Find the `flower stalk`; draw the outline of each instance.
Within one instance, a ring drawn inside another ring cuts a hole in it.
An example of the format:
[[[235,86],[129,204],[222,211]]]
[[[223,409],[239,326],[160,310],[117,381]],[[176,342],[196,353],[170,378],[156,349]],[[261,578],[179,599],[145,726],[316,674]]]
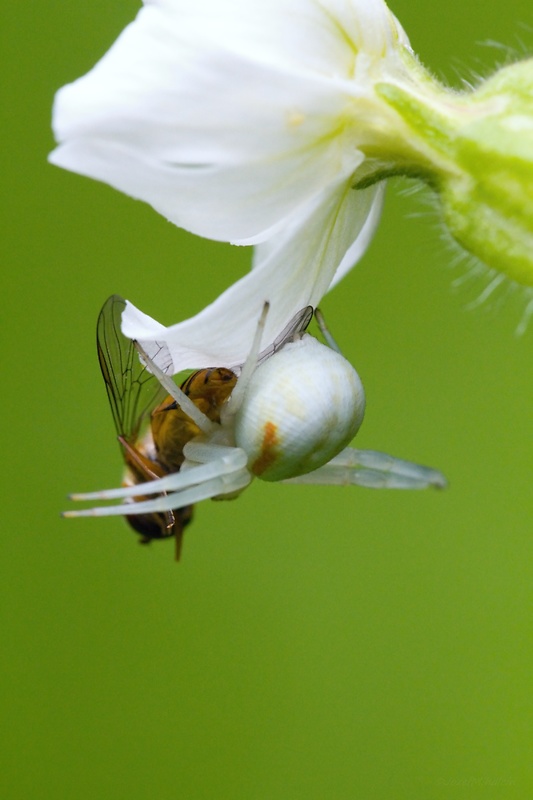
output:
[[[398,134],[395,142],[390,136],[387,145],[389,151],[370,146],[365,152],[368,157],[367,174],[359,185],[366,185],[389,174],[401,174],[421,178],[435,190],[440,201],[445,225],[458,243],[489,266],[519,283],[533,287],[533,60],[528,60],[502,69],[469,94],[457,94],[437,88],[433,93],[414,91],[394,83],[379,83],[375,93],[397,113],[401,121],[396,127]],[[372,155],[377,161],[376,173],[372,174]],[[380,156],[386,164],[380,167]]]

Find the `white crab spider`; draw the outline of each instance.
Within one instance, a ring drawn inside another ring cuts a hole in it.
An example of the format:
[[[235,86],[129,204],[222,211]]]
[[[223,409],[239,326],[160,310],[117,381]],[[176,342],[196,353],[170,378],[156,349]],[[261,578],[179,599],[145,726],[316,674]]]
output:
[[[373,488],[420,489],[429,487],[444,488],[446,479],[436,470],[399,459],[383,453],[346,448],[358,431],[363,419],[365,404],[364,388],[356,371],[340,353],[317,311],[317,320],[328,345],[323,345],[307,333],[296,332],[277,349],[273,346],[258,359],[261,338],[268,308],[266,303],[251,350],[229,399],[221,409],[220,423],[212,422],[145,353],[140,345],[136,344],[142,360],[180,407],[196,424],[201,432],[183,447],[184,462],[180,470],[151,481],[109,490],[70,495],[73,500],[123,500],[154,495],[151,499],[65,512],[68,517],[83,516],[139,515],[175,510],[209,498],[233,498],[249,485],[255,476],[268,481],[339,485],[353,484]]]

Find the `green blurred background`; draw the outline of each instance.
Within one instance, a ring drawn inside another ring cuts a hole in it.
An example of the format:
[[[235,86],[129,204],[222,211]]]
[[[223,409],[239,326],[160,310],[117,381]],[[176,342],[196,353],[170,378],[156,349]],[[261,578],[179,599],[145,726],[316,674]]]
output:
[[[331,328],[366,383],[369,410],[357,446],[383,450],[442,469],[451,481],[448,492],[390,493],[359,489],[294,487],[256,483],[235,503],[202,503],[186,536],[182,564],[174,564],[171,541],[143,549],[121,520],[60,520],[67,492],[117,485],[121,462],[93,342],[99,307],[110,293],[119,292],[168,325],[197,311],[248,268],[249,251],[198,240],[172,227],[149,208],[101,185],[46,165],[53,142],[48,123],[54,90],[89,69],[138,10],[135,0],[95,0],[89,4],[38,0],[3,7],[3,197],[4,509],[1,542],[3,573],[2,697],[4,726],[0,790],[1,798],[99,798],[221,800],[531,798],[533,789],[531,588],[532,584],[531,327],[521,339],[514,335],[527,302],[521,291],[498,296],[477,308],[467,308],[482,293],[486,280],[453,284],[468,272],[445,243],[427,194],[409,195],[404,184],[391,185],[380,233],[359,267],[322,304]],[[533,47],[531,0],[487,0],[482,8],[459,0],[417,3],[399,0],[392,5],[426,64],[450,82],[484,72],[507,56],[505,50],[480,44],[493,39],[522,53]]]

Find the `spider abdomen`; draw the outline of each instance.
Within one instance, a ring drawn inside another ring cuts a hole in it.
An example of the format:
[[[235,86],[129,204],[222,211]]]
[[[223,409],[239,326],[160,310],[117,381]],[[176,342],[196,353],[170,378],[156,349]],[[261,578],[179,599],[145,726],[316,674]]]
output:
[[[268,481],[276,481],[299,476],[319,468],[345,448],[358,431],[363,419],[365,403],[364,389],[356,371],[339,353],[321,344],[311,336],[307,335],[289,344],[258,367],[251,378],[235,420],[235,441],[248,455],[248,467],[254,475]]]

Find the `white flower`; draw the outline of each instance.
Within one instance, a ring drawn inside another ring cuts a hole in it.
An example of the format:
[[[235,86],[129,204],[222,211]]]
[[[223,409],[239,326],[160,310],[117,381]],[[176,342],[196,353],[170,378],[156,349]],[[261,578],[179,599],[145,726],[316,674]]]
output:
[[[399,53],[408,44],[402,30],[383,0],[203,0],[154,0],[145,6],[91,73],[59,91],[54,108],[54,129],[59,145],[50,157],[54,164],[104,181],[133,196],[145,200],[174,223],[202,236],[244,244],[257,244],[253,271],[200,315],[165,333],[175,370],[243,360],[265,299],[272,304],[264,337],[272,339],[298,308],[316,305],[334,281],[338,281],[364,252],[379,218],[382,188],[353,189],[354,175],[366,159],[362,150],[376,121],[374,83],[406,73]],[[143,339],[128,311],[125,330]],[[152,322],[145,338],[155,334]]]
[[[437,194],[445,225],[457,242],[495,270],[520,283],[533,286],[533,203],[531,197],[533,102],[533,60],[502,69],[476,89],[459,94],[440,85],[418,64],[401,27],[382,0],[145,0],[143,10],[91,72],[57,93],[53,123],[59,146],[51,155],[52,163],[98,179],[147,202],[173,222],[197,234],[234,243],[257,245],[253,272],[198,317],[165,334],[174,368],[226,362],[229,354],[242,360],[264,300],[272,302],[266,334],[270,339],[290,318],[295,309],[316,303],[364,252],[378,219],[382,195],[378,182],[391,175],[404,174],[426,181]],[[132,332],[137,315],[127,312],[126,328]],[[149,323],[148,340],[154,333],[154,323]]]
[[[343,358],[318,315],[318,320],[329,347],[304,332],[313,312],[305,308],[263,353],[259,349],[268,310],[265,306],[246,362],[232,371],[218,368],[201,370],[188,377],[181,389],[135,344],[121,337],[117,325],[124,301],[114,295],[103,307],[98,324],[98,352],[127,469],[123,488],[71,496],[76,500],[125,500],[120,505],[65,512],[65,516],[128,515],[135,530],[142,534],[142,541],[175,536],[178,558],[184,526],[191,520],[192,504],[208,498],[235,498],[257,477],[266,481],[288,481],[295,483],[357,485],[375,488],[416,489],[445,486],[446,481],[438,471],[372,451],[355,450],[347,446],[362,425],[365,407],[364,389],[356,370]],[[150,414],[151,428],[143,437],[142,421]],[[161,402],[156,379],[170,396]]]

